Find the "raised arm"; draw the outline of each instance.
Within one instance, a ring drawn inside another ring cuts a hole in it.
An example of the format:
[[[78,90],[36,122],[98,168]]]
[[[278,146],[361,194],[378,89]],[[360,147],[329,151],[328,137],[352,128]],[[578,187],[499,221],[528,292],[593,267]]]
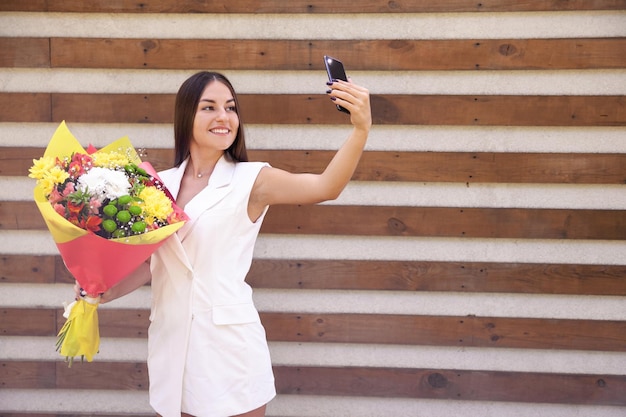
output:
[[[350,180],[357,166],[363,151],[372,123],[369,92],[366,88],[357,85],[351,82],[337,81],[331,85],[330,95],[333,105],[337,104],[344,107],[350,111],[350,118],[353,128],[347,139],[321,174],[296,174],[275,168],[266,168],[261,171],[253,189],[249,206],[250,217],[254,219],[267,205],[282,204],[312,204],[337,198]]]

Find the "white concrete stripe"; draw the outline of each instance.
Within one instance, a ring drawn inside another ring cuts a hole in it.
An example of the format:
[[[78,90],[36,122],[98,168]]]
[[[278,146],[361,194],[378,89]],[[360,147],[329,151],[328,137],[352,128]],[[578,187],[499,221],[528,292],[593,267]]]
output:
[[[626,95],[626,70],[619,70],[503,71],[356,71],[348,73],[354,81],[367,87],[372,94],[499,95]],[[86,69],[57,69],[5,68],[0,70],[0,90],[6,92],[94,93],[141,94],[175,94],[183,81],[197,71]],[[231,81],[239,94],[325,94],[327,77],[322,68],[317,71],[282,71],[278,77],[275,71],[223,71]]]
[[[479,239],[402,237],[316,236],[263,235],[256,244],[255,257],[263,258],[301,259],[305,258],[330,259],[410,260],[495,262],[562,263],[605,264],[622,265],[626,256],[626,245],[621,241],[549,240],[517,239]]]
[[[626,194],[624,185],[551,185],[509,184],[475,184],[441,183],[395,183],[355,182],[349,184],[338,199],[324,204],[366,205],[377,206],[446,207],[531,208],[529,209],[552,208],[622,210],[626,209]]]
[[[493,417],[522,417],[539,416],[562,417],[623,417],[624,407],[574,405],[540,404],[501,402],[465,401],[394,398],[323,396],[281,395],[268,405],[267,416],[278,417],[298,416],[303,417],[355,417],[424,416],[451,417],[468,416]]]
[[[340,313],[461,316],[540,318],[561,319],[626,320],[626,306],[622,298],[609,296],[589,296],[534,294],[427,292],[387,291],[321,290],[302,290],[256,289],[254,293],[254,300],[259,311],[324,314]],[[5,307],[20,308],[31,308],[36,307],[59,308],[64,302],[73,300],[72,284],[2,284],[2,291],[0,295],[0,305]],[[142,288],[130,296],[99,307],[103,309],[115,308],[148,309],[150,305],[150,288]],[[45,292],[47,299],[41,300],[41,294]]]
[[[623,185],[572,185],[490,184],[426,183],[391,182],[367,182],[353,181],[348,184],[338,199],[323,203],[323,205],[405,206],[410,207],[468,207],[552,209],[587,209],[626,210],[626,195]],[[32,201],[35,180],[24,177],[0,177],[0,201]]]
[[[342,417],[352,417],[356,415],[363,417],[375,417],[436,415],[440,417],[457,417],[461,415],[489,417],[517,417],[540,416],[563,417],[623,417],[623,407],[500,402],[437,400],[401,398],[280,395],[269,403],[267,410],[268,417],[321,417],[325,416]],[[28,389],[2,389],[0,393],[0,401],[4,410],[11,412],[84,413],[119,413],[125,415],[132,413],[152,413],[148,400],[148,391],[88,390],[75,390],[53,389],[40,390]]]
[[[606,352],[484,348],[462,348],[439,346],[421,346],[319,343],[269,342],[274,365],[301,366],[337,366],[411,368],[436,369],[473,370],[578,374],[593,374],[624,375],[626,371],[626,352]]]
[[[136,14],[108,13],[96,14],[72,13],[14,13],[8,12],[0,14],[0,36],[137,38],[250,39],[456,39],[614,37],[626,35],[626,14],[622,11],[572,11],[568,12],[473,13],[357,14],[202,14]]]
[[[374,125],[370,133],[366,147],[366,151],[431,152],[521,152],[554,153],[626,153],[626,127],[496,127],[454,126],[391,126]],[[350,131],[350,126],[298,125],[246,125],[247,144],[249,149],[334,150],[339,148]],[[150,161],[150,148],[173,148],[173,129],[171,125],[159,124],[92,124],[76,123],[67,120],[68,127],[83,146],[92,145],[102,147],[123,136],[128,136],[136,148],[144,148],[146,155],[144,159]],[[0,123],[0,145],[18,147],[46,147],[59,123]]]
[[[488,348],[463,348],[439,346],[416,346],[376,344],[269,342],[272,360],[274,366],[372,367],[442,369],[583,374],[626,375],[626,352],[609,352]],[[0,360],[29,361],[56,361],[63,360],[54,349],[55,337],[9,336],[0,336]],[[147,357],[147,339],[115,338],[102,337],[98,355],[94,358],[95,362],[115,361],[120,362],[145,362]]]
[[[254,255],[260,259],[340,259],[438,261],[548,263],[623,265],[626,258],[626,246],[623,241],[581,240],[489,239],[456,238],[387,237],[292,235],[277,235],[263,234],[258,239]],[[48,231],[24,231],[0,230],[0,253],[9,254],[52,255],[59,253]]]
[[[82,413],[118,413],[122,415],[128,415],[134,413],[152,413],[148,398],[148,391],[114,390],[39,389],[2,389],[0,393],[0,402],[3,411],[24,413],[28,412],[65,413],[77,414]]]
[[[570,319],[626,320],[626,307],[623,298],[607,296],[581,296],[559,295],[462,293],[442,292],[349,291],[345,290],[280,290],[258,289],[255,293],[255,302],[260,311],[269,311],[303,313],[343,313],[421,315],[464,316],[472,315],[490,317],[548,318]]]

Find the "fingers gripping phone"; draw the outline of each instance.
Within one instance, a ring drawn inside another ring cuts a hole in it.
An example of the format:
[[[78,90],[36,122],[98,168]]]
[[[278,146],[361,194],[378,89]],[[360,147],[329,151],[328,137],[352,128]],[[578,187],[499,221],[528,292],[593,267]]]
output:
[[[324,56],[325,65],[329,79],[329,81],[338,80],[348,81],[342,62],[336,59],[329,56]],[[336,108],[340,111],[350,114],[348,110],[341,106],[337,104]]]

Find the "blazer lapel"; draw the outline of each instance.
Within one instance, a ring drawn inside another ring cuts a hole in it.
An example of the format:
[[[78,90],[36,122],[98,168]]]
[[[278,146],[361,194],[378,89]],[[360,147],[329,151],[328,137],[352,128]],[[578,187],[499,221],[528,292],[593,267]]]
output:
[[[208,185],[193,198],[184,208],[185,213],[189,216],[190,220],[176,233],[182,242],[194,225],[201,214],[215,205],[232,191],[231,183],[235,170],[235,163],[227,160],[223,155],[218,161],[209,179]],[[177,183],[175,191],[171,190],[173,196],[176,197],[180,188],[180,184],[188,159],[176,170],[173,180]]]

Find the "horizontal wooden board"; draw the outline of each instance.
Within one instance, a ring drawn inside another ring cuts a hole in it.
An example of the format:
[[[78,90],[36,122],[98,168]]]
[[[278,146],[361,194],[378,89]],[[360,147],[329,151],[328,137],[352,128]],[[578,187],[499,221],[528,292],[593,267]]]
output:
[[[420,398],[447,400],[506,401],[541,403],[624,405],[626,401],[623,393],[626,388],[626,376],[576,375],[535,373],[452,370],[379,368],[278,367],[275,369],[277,391],[282,394],[349,396],[357,395],[362,396]]]
[[[271,340],[304,342],[370,343],[447,346],[527,348],[531,349],[568,349],[614,351],[626,351],[626,322],[610,321],[483,317],[471,316],[462,317],[444,316],[375,315],[361,314],[320,314],[262,313],[262,320]]]
[[[20,309],[0,307],[0,335],[25,336],[43,336],[56,335],[60,327],[57,329],[59,318],[59,312],[53,309]]]
[[[51,98],[49,93],[10,93],[2,92],[0,95],[0,122],[14,122],[18,123],[41,122],[51,119],[52,115],[51,106]]]
[[[444,400],[487,401],[508,401],[538,403],[553,403],[599,405],[626,405],[626,398],[622,395],[626,387],[626,376],[489,371],[475,370],[452,370],[401,368],[345,367],[314,367],[274,366],[278,394],[348,396],[401,398],[424,398]],[[70,369],[63,362],[3,361],[0,367],[0,384],[5,388],[41,389],[55,387],[60,389],[123,390],[146,390],[149,383],[146,363],[140,362],[108,362],[76,363]]]
[[[273,259],[254,259],[246,281],[254,288],[358,290],[391,291],[436,291],[547,294],[596,295],[626,295],[626,265],[543,264],[521,263],[407,261],[331,260],[302,259],[298,260]],[[69,274],[59,255],[0,255],[0,283],[74,283],[74,278]]]
[[[626,184],[626,154],[574,153],[506,153],[484,152],[417,152],[365,151],[351,180],[364,181],[443,182],[474,183],[618,184]],[[292,172],[303,172],[322,173],[336,151],[314,150],[249,150],[249,160],[267,162],[276,167]],[[45,148],[31,147],[0,147],[0,176],[26,176],[34,161],[44,154]],[[171,149],[137,148],[143,160],[148,161],[159,171],[172,167],[175,152]]]
[[[62,262],[60,256],[40,255],[12,255],[4,254],[0,256],[0,283],[27,283],[48,284],[57,282],[66,277],[66,273],[57,270],[57,264]]]
[[[48,38],[0,38],[0,67],[17,68],[27,67],[44,68],[50,66],[50,42]]]
[[[626,98],[622,96],[566,96],[448,95],[371,95],[374,125],[461,125],[484,126],[626,126]],[[8,93],[0,93],[0,122],[60,122],[64,120],[77,123],[173,123],[174,95],[168,94]],[[349,124],[348,117],[331,106],[326,95],[241,94],[239,98],[241,118],[247,123],[258,124]]]
[[[392,344],[438,346],[581,350],[626,352],[626,321],[490,317],[468,316],[422,316],[383,314],[331,314],[264,312],[260,316],[270,341],[312,342]],[[0,334],[9,335],[54,336],[65,322],[62,309],[39,309],[3,308]],[[99,311],[101,337],[147,337],[148,320],[149,314],[148,310],[103,309]],[[56,326],[50,326],[50,315],[56,315]],[[33,322],[25,323],[23,317],[30,317]]]
[[[394,207],[370,206],[306,205],[304,206],[275,206],[270,209],[261,229],[261,233],[314,234],[337,235],[384,236],[409,236],[538,239],[595,239],[618,240],[626,239],[626,211],[620,210],[519,209],[497,208]]]
[[[626,240],[626,210],[539,209],[491,208],[405,207],[389,206],[292,205],[279,205],[270,208],[261,228],[261,233],[282,234],[316,234],[333,235],[445,237],[537,239],[583,239]],[[0,230],[37,230],[47,228],[33,201],[0,201]]]
[[[323,72],[324,66],[321,58],[326,54],[341,57],[348,70],[414,71],[419,70],[443,70],[614,69],[626,67],[626,38],[519,39],[435,40],[286,40],[142,39],[50,38],[50,52],[42,51],[43,58],[50,56],[50,67],[57,68],[175,69],[252,70],[313,70]],[[17,48],[13,54],[22,55]]]
[[[492,263],[426,262],[396,261],[310,260],[255,259],[252,264],[247,280],[254,288],[325,289],[357,290],[430,291],[486,292],[599,295],[626,295],[626,266]]]
[[[351,13],[410,13],[433,12],[492,12],[539,11],[602,10],[617,10],[626,9],[626,2],[622,0],[532,0],[528,1],[508,0],[496,0],[476,2],[469,2],[465,0],[440,0],[435,2],[423,0],[414,1],[408,0],[396,0],[392,2],[385,0],[368,0],[356,2],[338,2],[334,0],[291,0],[287,2],[280,0],[247,0],[227,3],[190,0],[151,0],[139,2],[132,0],[91,0],[87,2],[83,0],[65,0],[61,1],[39,0],[3,0],[0,4],[0,11],[27,11],[114,13]]]

